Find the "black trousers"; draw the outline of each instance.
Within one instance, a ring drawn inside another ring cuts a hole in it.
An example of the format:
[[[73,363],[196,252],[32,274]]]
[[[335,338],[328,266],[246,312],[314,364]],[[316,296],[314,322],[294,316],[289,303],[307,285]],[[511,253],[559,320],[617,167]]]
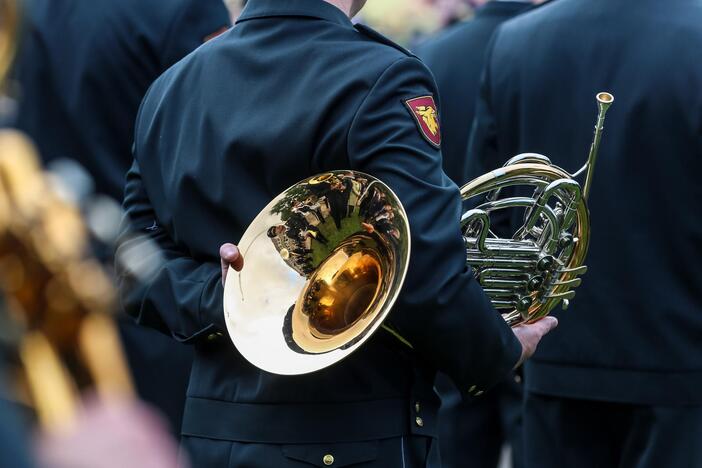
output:
[[[410,436],[350,443],[314,444],[274,444],[246,443],[216,440],[197,437],[183,436],[181,446],[188,453],[191,468],[293,468],[318,467],[389,468],[441,468],[438,447],[435,439],[421,436]],[[325,463],[325,457],[333,456],[332,464]]]
[[[441,398],[441,406],[439,414],[439,439],[443,468],[497,468],[504,442],[512,446],[512,468],[522,468],[522,433],[521,429],[522,385],[512,378],[502,382],[480,397],[462,399],[458,391],[447,376],[439,373],[436,380],[436,389]]]
[[[559,398],[527,393],[524,409],[525,468],[702,468],[702,407],[677,407],[645,406]]]

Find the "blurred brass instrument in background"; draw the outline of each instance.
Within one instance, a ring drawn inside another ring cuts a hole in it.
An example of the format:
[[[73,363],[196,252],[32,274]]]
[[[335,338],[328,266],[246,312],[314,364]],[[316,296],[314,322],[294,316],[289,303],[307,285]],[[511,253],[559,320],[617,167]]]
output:
[[[369,175],[353,171],[333,171],[298,182],[274,199],[261,211],[238,242],[247,266],[240,272],[229,269],[224,294],[225,319],[231,339],[241,354],[252,364],[268,372],[286,375],[304,374],[326,368],[351,354],[381,326],[411,348],[411,344],[384,322],[400,291],[409,262],[410,240],[408,219],[401,203],[388,186]],[[540,154],[522,154],[511,159],[504,167],[477,178],[461,188],[462,199],[471,201],[487,194],[486,200],[464,214],[460,221],[467,249],[467,261],[489,298],[511,326],[540,319],[562,301],[567,305],[587,268],[583,264],[589,241],[589,215],[586,203],[606,113],[614,98],[610,93],[597,94],[598,113],[594,139],[587,162],[577,173],[571,175]],[[500,238],[491,231],[490,215],[506,208],[524,209],[524,223],[511,238]],[[518,185],[532,188],[532,195],[499,198],[500,193]],[[574,177],[587,172],[583,191]]]
[[[4,85],[7,74],[11,66],[15,53],[17,43],[16,39],[19,27],[19,9],[16,0],[0,0],[0,85]]]
[[[111,280],[100,264],[89,255],[88,233],[78,208],[62,195],[55,182],[41,169],[34,149],[28,140],[17,132],[3,129],[0,133],[0,286],[4,302],[5,344],[17,350],[22,398],[35,409],[41,426],[51,429],[62,427],[71,422],[80,405],[80,393],[86,389],[94,389],[100,397],[123,396],[131,397],[134,393],[119,339],[111,316],[115,295]],[[9,329],[14,329],[14,334],[8,334]]]
[[[57,180],[42,170],[35,149],[25,136],[13,130],[0,130],[0,343],[16,364],[17,399],[34,408],[40,425],[49,430],[57,430],[65,427],[73,421],[80,405],[80,392],[92,388],[102,398],[135,396],[117,332],[111,317],[115,295],[111,280],[100,264],[91,257],[88,232],[79,210]],[[16,1],[0,0],[0,84],[4,85],[14,55],[19,16]]]

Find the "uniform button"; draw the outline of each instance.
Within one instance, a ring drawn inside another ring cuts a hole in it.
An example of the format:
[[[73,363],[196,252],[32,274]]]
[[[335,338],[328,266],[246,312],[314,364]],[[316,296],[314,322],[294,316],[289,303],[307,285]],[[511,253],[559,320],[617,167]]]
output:
[[[421,409],[421,407],[420,402],[416,402],[415,405],[415,412],[419,413]]]
[[[477,385],[472,385],[468,390],[469,394],[473,394],[475,391],[477,387],[475,386]]]
[[[329,454],[325,454],[322,460],[325,466],[330,466],[334,463],[335,459],[334,459],[333,455]]]
[[[514,381],[518,384],[520,384],[522,381],[522,377],[518,374],[514,376]]]
[[[416,417],[415,421],[417,426],[419,427],[423,427],[424,423],[422,418],[420,417]]]
[[[475,394],[475,396],[480,396],[485,392],[481,390],[479,392],[478,390]]]
[[[214,341],[222,337],[223,335],[224,334],[220,332],[216,332],[208,335],[207,338],[208,341]]]

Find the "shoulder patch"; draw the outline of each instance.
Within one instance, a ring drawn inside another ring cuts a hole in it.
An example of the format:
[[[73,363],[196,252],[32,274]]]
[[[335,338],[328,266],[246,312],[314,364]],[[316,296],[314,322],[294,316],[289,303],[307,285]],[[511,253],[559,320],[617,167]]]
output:
[[[371,39],[377,42],[387,45],[396,49],[402,52],[408,56],[415,57],[415,55],[408,50],[371,28],[365,25],[361,24],[355,24],[354,26],[356,30],[365,35]]]
[[[433,96],[427,95],[406,100],[405,104],[418,125],[420,132],[427,141],[437,148],[441,147],[441,135],[439,119],[437,108]]]

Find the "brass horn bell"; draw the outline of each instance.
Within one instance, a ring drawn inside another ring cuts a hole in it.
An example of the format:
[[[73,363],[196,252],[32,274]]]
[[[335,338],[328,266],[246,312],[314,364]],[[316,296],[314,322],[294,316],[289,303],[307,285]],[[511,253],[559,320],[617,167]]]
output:
[[[240,353],[255,366],[273,373],[287,375],[304,374],[322,369],[346,357],[365,342],[389,314],[403,283],[409,259],[410,239],[406,214],[396,195],[384,184],[370,175],[352,171],[334,171],[310,178],[292,186],[269,203],[248,228],[239,243],[239,248],[246,260],[246,267],[240,272],[229,270],[225,287],[224,302],[225,319],[230,336]]]

